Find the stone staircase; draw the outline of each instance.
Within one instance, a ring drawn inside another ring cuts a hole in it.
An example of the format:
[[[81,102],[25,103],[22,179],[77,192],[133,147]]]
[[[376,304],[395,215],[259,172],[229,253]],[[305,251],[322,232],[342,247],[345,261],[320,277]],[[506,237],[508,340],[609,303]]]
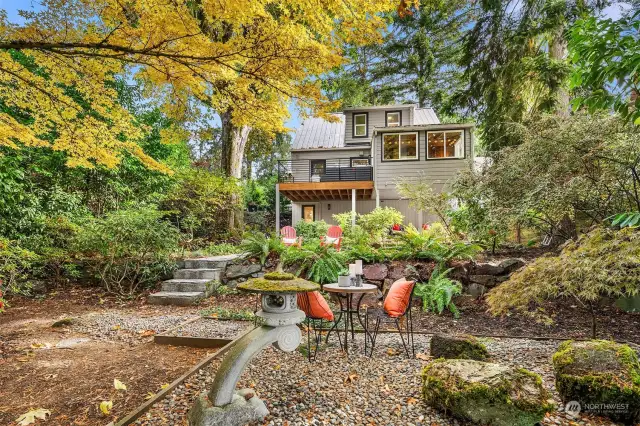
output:
[[[163,305],[174,305],[183,306],[192,305],[211,294],[213,281],[221,281],[221,280],[227,265],[237,259],[238,255],[228,255],[205,258],[185,259],[181,268],[175,271],[173,279],[164,281],[160,292],[150,294],[147,300],[148,304]]]

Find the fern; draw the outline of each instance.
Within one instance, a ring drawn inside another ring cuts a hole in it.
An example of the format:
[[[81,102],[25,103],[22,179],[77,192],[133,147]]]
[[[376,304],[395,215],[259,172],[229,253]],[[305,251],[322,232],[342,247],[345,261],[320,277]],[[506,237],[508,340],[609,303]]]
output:
[[[446,278],[452,268],[442,271],[441,268],[436,268],[427,283],[416,283],[415,295],[421,297],[423,301],[423,310],[435,312],[440,315],[447,309],[453,314],[455,318],[459,318],[459,312],[453,301],[453,297],[462,294],[462,285],[457,281]]]
[[[260,232],[246,234],[244,239],[241,243],[240,248],[250,258],[256,258],[260,260],[260,263],[264,265],[269,256],[280,254],[284,248],[279,238],[275,237],[270,237]]]
[[[301,275],[305,273],[309,280],[322,284],[336,282],[339,274],[345,267],[347,262],[344,254],[336,251],[333,247],[320,246],[318,242],[306,244],[301,247],[289,247],[284,251],[282,259],[284,267],[297,265],[298,269],[295,275]]]

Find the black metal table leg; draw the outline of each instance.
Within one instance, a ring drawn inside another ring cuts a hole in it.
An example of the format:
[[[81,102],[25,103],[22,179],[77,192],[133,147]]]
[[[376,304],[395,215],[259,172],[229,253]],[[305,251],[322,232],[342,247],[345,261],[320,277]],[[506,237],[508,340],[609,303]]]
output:
[[[365,295],[365,293],[363,293],[358,300],[356,308],[356,314],[360,324],[362,326],[365,339],[365,354],[366,356],[367,343],[367,339],[370,338],[372,339],[368,330],[368,324],[365,324],[362,320],[362,318],[360,314],[360,307],[363,299]]]

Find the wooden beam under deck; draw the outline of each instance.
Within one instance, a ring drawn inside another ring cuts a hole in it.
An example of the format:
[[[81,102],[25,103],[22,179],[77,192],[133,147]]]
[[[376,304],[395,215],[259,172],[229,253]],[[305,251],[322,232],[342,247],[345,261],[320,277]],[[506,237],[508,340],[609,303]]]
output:
[[[304,202],[330,200],[351,200],[352,189],[356,189],[356,200],[362,200],[371,199],[373,192],[373,181],[353,181],[349,182],[343,181],[341,182],[317,182],[283,183],[280,184],[280,193],[292,201],[297,202]]]

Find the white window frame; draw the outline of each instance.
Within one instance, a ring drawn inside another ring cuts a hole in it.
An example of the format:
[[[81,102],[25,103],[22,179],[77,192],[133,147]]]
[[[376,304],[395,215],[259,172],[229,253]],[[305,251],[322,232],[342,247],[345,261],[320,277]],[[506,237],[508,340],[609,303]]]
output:
[[[368,114],[366,113],[354,113],[353,116],[353,137],[359,138],[368,136]],[[365,119],[365,123],[363,124],[356,124],[356,117],[357,117],[362,115]],[[358,127],[361,127],[364,126],[364,133],[360,135],[357,132]]]
[[[426,159],[431,160],[443,160],[460,159],[464,159],[465,157],[466,142],[465,137],[465,130],[460,129],[458,130],[451,130],[429,131],[427,132],[425,144],[426,148]],[[461,133],[461,141],[462,143],[461,154],[456,153],[453,157],[429,157],[429,134],[442,133],[444,134],[444,140],[445,156],[446,154],[447,133]]]
[[[402,124],[402,112],[400,111],[387,111],[385,114],[385,121],[386,127],[400,127]],[[392,114],[396,114],[398,118],[397,124],[391,125],[389,123],[389,115],[391,115]]]
[[[403,132],[399,133],[382,133],[382,156],[381,161],[385,162],[398,161],[418,161],[420,156],[420,140],[418,132]],[[399,158],[393,159],[389,159],[385,158],[385,145],[384,140],[385,136],[391,136],[395,135],[398,136],[398,142],[400,145],[401,139],[401,135],[416,135],[416,157],[402,157],[400,146],[398,150]]]

